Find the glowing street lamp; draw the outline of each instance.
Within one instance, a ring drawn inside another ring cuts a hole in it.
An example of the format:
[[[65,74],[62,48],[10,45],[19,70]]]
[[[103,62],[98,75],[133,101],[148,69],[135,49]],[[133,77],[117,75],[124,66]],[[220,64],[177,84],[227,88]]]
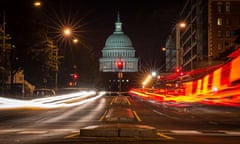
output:
[[[156,77],[157,75],[158,74],[154,71],[151,73],[152,77]]]
[[[164,46],[162,49],[162,51],[166,51],[167,50]]]
[[[78,39],[76,38],[74,38],[73,41],[74,44],[78,43]]]
[[[36,1],[33,3],[34,7],[41,7],[41,1]]]
[[[71,28],[67,27],[66,26],[63,30],[63,35],[65,36],[69,36],[73,33],[72,32]]]

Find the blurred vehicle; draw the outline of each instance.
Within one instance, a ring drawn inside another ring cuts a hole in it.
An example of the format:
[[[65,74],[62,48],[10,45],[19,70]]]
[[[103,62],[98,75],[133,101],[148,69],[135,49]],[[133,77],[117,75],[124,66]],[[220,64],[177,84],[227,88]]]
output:
[[[33,93],[33,96],[44,96],[44,97],[48,96],[52,96],[56,95],[56,93],[53,89],[49,89],[44,88],[40,89],[35,89]]]

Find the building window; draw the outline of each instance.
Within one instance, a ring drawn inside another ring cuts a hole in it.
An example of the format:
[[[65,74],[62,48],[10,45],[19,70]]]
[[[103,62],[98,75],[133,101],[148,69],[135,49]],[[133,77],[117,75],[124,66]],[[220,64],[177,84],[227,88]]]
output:
[[[222,25],[222,18],[218,18],[217,21],[217,25],[220,26]]]
[[[134,63],[133,62],[129,62],[128,64],[127,62],[127,68],[129,69],[133,69],[134,67]]]
[[[217,49],[220,50],[222,49],[222,44],[220,43],[217,44]]]
[[[230,21],[228,17],[226,19],[226,25],[230,25]]]
[[[230,12],[230,3],[228,1],[225,6],[226,10],[226,12]]]
[[[220,31],[217,31],[217,37],[222,37],[222,31],[218,30]]]
[[[222,2],[218,2],[217,5],[217,9],[218,13],[221,13],[222,11]]]
[[[226,31],[226,37],[230,37],[231,35],[230,31]]]
[[[221,13],[222,11],[222,6],[220,5],[217,6],[218,13]]]

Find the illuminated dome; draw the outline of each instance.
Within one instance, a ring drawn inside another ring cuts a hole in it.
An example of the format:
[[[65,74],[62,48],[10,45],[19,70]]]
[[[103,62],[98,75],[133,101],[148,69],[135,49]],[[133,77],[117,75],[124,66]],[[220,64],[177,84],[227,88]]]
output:
[[[133,49],[131,40],[130,40],[128,36],[122,33],[120,35],[120,33],[118,34],[114,33],[108,37],[105,44],[105,48],[129,48]]]
[[[107,39],[105,43],[105,45],[104,49],[133,49],[131,40],[130,39],[127,35],[126,36],[122,30],[122,24],[120,20],[119,15],[115,24],[115,30],[112,35],[110,35]]]

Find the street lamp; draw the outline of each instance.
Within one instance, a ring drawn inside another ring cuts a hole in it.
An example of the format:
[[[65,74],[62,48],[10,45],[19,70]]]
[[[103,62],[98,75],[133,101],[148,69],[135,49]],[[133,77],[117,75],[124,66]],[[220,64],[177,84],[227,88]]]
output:
[[[153,88],[154,88],[156,84],[155,83],[156,78],[157,74],[157,72],[156,71],[152,71],[151,75],[153,80],[152,87]]]
[[[59,56],[59,48],[57,45],[56,50],[56,54],[55,52],[56,56],[55,69],[56,70],[55,75],[55,88],[57,91],[58,87],[58,76],[59,68],[58,61],[60,57],[61,59],[61,56]],[[64,27],[62,33],[63,31],[63,36],[66,37],[68,37],[72,35],[72,29],[68,27]]]
[[[33,3],[34,7],[38,7],[37,8],[41,7],[42,4],[41,1],[36,1]]]
[[[73,40],[72,40],[74,44],[78,43],[78,39],[77,38],[73,38]]]
[[[151,73],[152,77],[156,77],[157,75],[158,74],[154,71]]]
[[[65,27],[63,30],[63,35],[66,36],[70,36],[72,33],[72,29],[68,27]]]
[[[180,42],[180,30],[181,28],[185,28],[186,27],[186,23],[184,22],[179,22],[181,23],[177,23],[176,26],[176,67],[180,67],[181,62],[179,61],[183,61],[180,59],[180,45],[181,47]]]
[[[168,50],[164,47],[162,49],[162,51],[166,52],[164,51]]]

